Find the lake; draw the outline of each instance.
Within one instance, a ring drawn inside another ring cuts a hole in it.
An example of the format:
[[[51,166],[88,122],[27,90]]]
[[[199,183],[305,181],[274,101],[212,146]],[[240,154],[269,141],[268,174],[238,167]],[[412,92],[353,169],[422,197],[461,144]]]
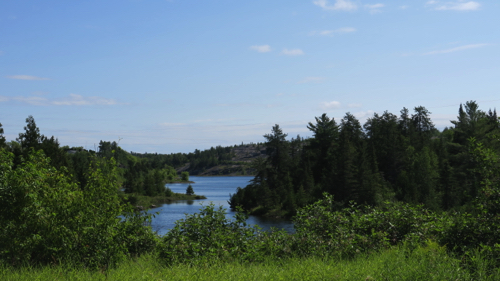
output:
[[[149,211],[149,213],[154,213],[159,212],[152,221],[153,230],[157,231],[159,235],[165,235],[169,230],[175,226],[175,221],[185,218],[185,214],[192,214],[198,212],[202,205],[207,205],[212,202],[216,207],[221,206],[227,209],[227,217],[232,219],[235,213],[230,210],[228,202],[230,194],[236,193],[237,187],[245,187],[253,177],[249,176],[227,177],[202,177],[190,176],[190,180],[196,182],[191,184],[196,194],[206,196],[208,199],[200,200],[183,200],[165,204]],[[259,226],[265,230],[270,230],[272,226],[279,229],[283,229],[289,232],[294,232],[292,222],[288,220],[268,218],[254,216],[250,216],[246,222],[250,224]],[[186,189],[189,184],[180,183],[166,184],[174,193],[185,193]]]

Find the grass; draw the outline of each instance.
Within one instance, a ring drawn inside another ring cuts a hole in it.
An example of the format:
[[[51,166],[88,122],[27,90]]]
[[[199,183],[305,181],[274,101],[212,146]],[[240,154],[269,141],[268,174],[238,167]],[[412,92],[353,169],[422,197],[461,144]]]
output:
[[[243,264],[234,262],[203,264],[182,264],[169,267],[165,266],[152,254],[146,255],[135,260],[131,259],[123,262],[117,267],[104,272],[100,271],[89,271],[70,266],[61,265],[57,266],[48,266],[39,268],[27,267],[15,269],[0,265],[0,280],[7,280],[499,280],[500,276],[486,276],[482,273],[472,274],[460,266],[460,261],[451,257],[436,247],[429,246],[411,251],[403,247],[396,247],[369,255],[361,255],[351,260],[341,260],[331,257],[326,259],[312,258],[295,258],[280,260],[268,260],[262,263],[249,263]]]

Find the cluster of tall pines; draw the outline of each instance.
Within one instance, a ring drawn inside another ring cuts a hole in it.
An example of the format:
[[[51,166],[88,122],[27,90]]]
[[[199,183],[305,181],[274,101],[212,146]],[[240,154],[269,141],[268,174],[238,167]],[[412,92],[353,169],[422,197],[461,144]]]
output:
[[[500,150],[500,123],[495,110],[486,112],[481,110],[475,101],[470,101],[460,105],[457,120],[451,121],[453,126],[440,131],[436,129],[430,117],[430,112],[423,106],[415,107],[411,113],[406,107],[401,110],[399,116],[386,111],[380,115],[376,113],[362,125],[352,114],[348,113],[338,122],[324,114],[309,123],[306,127],[314,133],[312,138],[304,139],[298,136],[289,140],[278,124],[274,126],[271,133],[264,135],[268,157],[255,160],[254,165],[258,172],[249,185],[244,188],[238,188],[229,201],[232,208],[240,206],[251,213],[293,215],[297,209],[320,199],[325,191],[332,195],[339,208],[351,201],[361,204],[376,206],[385,201],[400,201],[415,204],[423,204],[427,208],[434,210],[444,210],[466,208],[478,194],[480,184],[471,150],[471,142],[477,142],[495,151]]]

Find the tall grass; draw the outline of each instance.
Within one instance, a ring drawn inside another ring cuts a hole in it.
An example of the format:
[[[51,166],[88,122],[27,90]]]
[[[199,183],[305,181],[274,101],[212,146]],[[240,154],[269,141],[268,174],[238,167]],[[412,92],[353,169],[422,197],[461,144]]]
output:
[[[460,260],[447,255],[445,251],[436,244],[431,243],[426,246],[412,250],[405,246],[392,248],[368,255],[360,255],[352,259],[338,259],[333,257],[322,259],[312,257],[301,259],[297,258],[278,260],[268,260],[258,263],[220,262],[211,263],[181,264],[170,266],[166,266],[152,254],[145,255],[135,260],[130,259],[107,271],[91,271],[69,265],[46,266],[38,268],[24,267],[15,269],[4,266],[0,268],[0,280],[7,280],[500,280],[495,274],[485,275],[484,271],[471,274],[468,270],[461,267]]]

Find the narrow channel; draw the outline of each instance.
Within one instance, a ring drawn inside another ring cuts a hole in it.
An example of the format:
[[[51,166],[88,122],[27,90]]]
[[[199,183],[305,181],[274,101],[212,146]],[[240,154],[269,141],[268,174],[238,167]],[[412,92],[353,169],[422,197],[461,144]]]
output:
[[[203,195],[208,199],[191,201],[184,200],[162,205],[149,211],[151,213],[157,213],[152,221],[153,230],[157,231],[159,235],[163,236],[169,230],[174,227],[177,220],[185,218],[185,214],[192,214],[198,212],[202,205],[206,205],[213,203],[216,207],[221,206],[227,210],[227,218],[233,218],[235,212],[230,210],[228,202],[230,194],[235,193],[238,187],[245,187],[253,177],[249,176],[223,177],[202,177],[190,176],[190,180],[196,182],[192,186],[196,194]],[[289,220],[250,216],[247,221],[250,224],[259,226],[264,230],[269,230],[273,227],[286,230],[288,232],[294,232],[293,223]],[[185,193],[186,189],[189,184],[179,183],[166,185],[174,192],[179,193]]]

